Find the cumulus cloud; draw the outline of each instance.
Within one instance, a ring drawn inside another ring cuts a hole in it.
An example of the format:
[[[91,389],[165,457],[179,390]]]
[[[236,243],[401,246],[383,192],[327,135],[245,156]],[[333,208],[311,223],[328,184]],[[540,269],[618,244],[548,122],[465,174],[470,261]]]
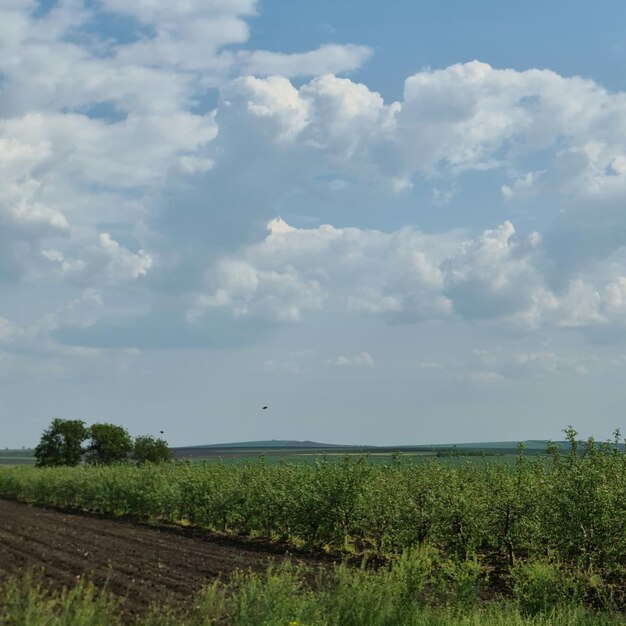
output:
[[[468,318],[499,317],[527,309],[538,286],[542,284],[541,270],[538,266],[538,249],[541,239],[536,232],[525,238],[516,237],[512,223],[507,221],[496,229],[486,230],[474,240],[466,243],[446,261],[444,269],[446,276],[446,292],[455,304],[455,309]]]
[[[241,49],[249,36],[249,20],[260,8],[255,0],[188,2],[102,0],[99,4],[62,0],[45,12],[29,1],[5,3],[0,9],[0,275],[3,284],[53,284],[72,303],[84,289],[96,289],[101,296],[97,317],[106,325],[122,309],[134,331],[145,319],[155,335],[161,323],[178,326],[185,342],[212,319],[263,325],[296,323],[313,314],[370,316],[396,323],[454,319],[530,330],[540,328],[626,327],[626,227],[621,200],[626,189],[626,94],[610,92],[589,79],[561,76],[549,70],[498,69],[478,61],[419,71],[406,79],[401,101],[391,103],[366,85],[341,76],[365,64],[372,51],[366,46],[335,43],[296,53]],[[466,206],[475,216],[472,229],[399,227],[398,222],[418,222],[424,208],[439,212],[463,202],[464,177],[487,172],[505,211],[554,211],[554,224],[525,232],[509,214],[483,219],[480,206]],[[284,209],[297,215],[294,223],[302,224],[309,209],[313,219],[342,225],[298,228],[276,220],[266,235],[264,225]],[[98,35],[97,23],[112,15],[125,26],[116,35]],[[412,211],[401,218],[393,210],[399,206]]]
[[[0,138],[0,278],[11,282],[18,281],[25,276],[34,275],[45,261],[41,248],[47,237],[65,237],[70,229],[68,223],[62,212],[44,203],[41,198],[41,185],[34,175],[35,168],[43,164],[50,156],[50,146],[44,142],[23,142],[13,138]]]
[[[206,274],[206,293],[198,294],[189,315],[196,318],[213,308],[226,307],[236,316],[259,315],[279,320],[298,320],[304,312],[327,306],[332,309],[367,314],[383,314],[393,318],[423,319],[449,315],[452,303],[442,294],[443,276],[438,266],[458,244],[459,234],[429,235],[407,229],[390,234],[353,228],[339,229],[326,225],[313,229],[295,229],[281,220],[270,222],[269,233],[263,242],[241,250],[241,256],[222,260]]]
[[[170,233],[145,226],[160,188],[177,188],[210,172],[222,147],[210,154],[207,148],[219,132],[212,107],[202,103],[208,89],[224,85],[241,71],[263,74],[279,72],[294,75],[352,71],[370,55],[368,47],[334,44],[293,55],[226,48],[247,41],[249,34],[247,19],[256,14],[257,0],[211,1],[200,3],[139,2],[131,4],[110,0],[95,5],[78,0],[61,0],[43,8],[33,1],[6,3],[0,8],[0,72],[2,76],[0,112],[0,280],[12,283],[43,280],[59,282],[72,298],[72,288],[111,287],[141,279],[155,269],[156,245],[166,246]],[[285,277],[267,271],[260,280],[280,283],[286,292],[294,288]],[[113,16],[120,28],[116,33],[103,34],[98,27]],[[298,314],[268,302],[267,307],[290,320]]]
[[[594,193],[604,186],[607,192],[623,174],[623,140],[608,130],[621,131],[625,100],[622,94],[611,94],[591,81],[575,77],[565,78],[548,70],[519,71],[495,69],[487,64],[474,61],[438,70],[425,70],[406,79],[403,101],[386,105],[380,96],[363,85],[329,75],[317,78],[290,93],[289,108],[281,104],[286,84],[273,78],[239,81],[238,93],[242,102],[241,114],[266,118],[271,117],[302,139],[303,146],[320,149],[333,145],[333,141],[350,134],[354,143],[364,145],[359,156],[371,158],[379,169],[400,178],[441,168],[453,173],[465,170],[481,170],[511,165],[529,153],[553,149],[552,180],[557,183],[560,164],[566,159],[578,159],[587,179],[574,176],[561,180],[562,190],[585,187],[585,193]],[[537,174],[530,173],[518,178],[518,187],[530,187],[537,182]],[[291,113],[295,109],[310,112],[297,117],[299,121],[295,127]],[[574,174],[570,167],[560,174]]]
[[[615,237],[610,236],[618,222],[620,242],[624,239],[623,223],[614,204],[624,189],[626,99],[623,93],[611,94],[592,81],[576,77],[566,78],[548,70],[503,70],[475,61],[438,70],[425,70],[407,78],[402,102],[385,103],[381,96],[364,85],[329,75],[316,78],[298,88],[284,78],[242,78],[235,81],[217,116],[228,128],[230,120],[235,120],[240,131],[235,140],[237,147],[272,155],[271,162],[278,169],[297,172],[279,184],[278,195],[292,193],[295,189],[320,187],[320,181],[329,170],[342,185],[384,189],[395,193],[410,191],[416,179],[432,179],[434,199],[441,204],[440,178],[451,180],[464,172],[492,170],[500,172],[502,194],[510,201],[543,193],[559,193],[565,203],[558,230],[591,242],[577,256],[582,259],[609,253],[617,248]],[[559,262],[565,256],[556,236],[547,237],[549,252]],[[548,166],[528,172],[528,162],[536,155]]]
[[[529,330],[541,327],[578,328],[612,324],[626,326],[626,279],[620,275],[608,280],[602,267],[571,280],[563,290],[552,290],[545,274],[545,256],[542,252],[541,239],[535,232],[523,237],[517,237],[510,221],[471,238],[461,232],[442,235],[428,235],[414,229],[404,229],[390,233],[352,228],[339,229],[326,225],[310,229],[292,227],[279,218],[268,224],[268,234],[263,242],[241,249],[238,255],[221,260],[205,274],[205,291],[197,294],[187,316],[196,321],[213,309],[228,309],[234,317],[258,316],[276,321],[299,321],[305,313],[323,308],[347,314],[380,316],[392,322],[461,318],[470,321],[488,321],[520,330]]]

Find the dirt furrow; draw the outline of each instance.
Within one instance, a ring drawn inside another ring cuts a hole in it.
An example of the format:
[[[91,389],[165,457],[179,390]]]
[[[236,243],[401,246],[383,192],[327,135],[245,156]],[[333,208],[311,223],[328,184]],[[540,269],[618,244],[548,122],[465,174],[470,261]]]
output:
[[[131,608],[140,609],[155,600],[169,595],[175,601],[184,601],[197,589],[219,576],[226,580],[235,569],[261,571],[270,563],[286,556],[270,546],[265,551],[257,544],[245,545],[214,538],[196,531],[190,532],[156,528],[131,522],[34,507],[0,499],[0,579],[28,567],[41,567],[47,580],[59,585],[66,585],[78,576],[86,577],[124,597]],[[317,564],[317,559],[302,557],[297,560]]]

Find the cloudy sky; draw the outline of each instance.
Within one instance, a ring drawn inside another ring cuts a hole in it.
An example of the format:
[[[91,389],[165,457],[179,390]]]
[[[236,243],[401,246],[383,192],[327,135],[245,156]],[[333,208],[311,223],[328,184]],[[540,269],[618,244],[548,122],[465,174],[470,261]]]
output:
[[[133,434],[163,431],[174,445],[277,438],[377,444],[556,438],[567,424],[603,439],[626,422],[626,6],[621,0],[605,0],[601,6],[569,0],[511,2],[450,0],[376,2],[321,0],[0,0],[0,400],[1,446],[32,445],[53,416],[124,423]]]

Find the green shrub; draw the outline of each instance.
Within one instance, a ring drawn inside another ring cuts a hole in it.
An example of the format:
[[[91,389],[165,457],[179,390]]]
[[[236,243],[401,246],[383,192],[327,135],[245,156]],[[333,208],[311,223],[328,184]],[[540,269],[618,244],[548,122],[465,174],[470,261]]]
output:
[[[522,612],[532,615],[549,612],[553,610],[555,606],[560,606],[577,601],[577,587],[575,579],[566,572],[562,567],[547,559],[534,559],[529,561],[517,563],[510,571],[511,585],[513,594]]]

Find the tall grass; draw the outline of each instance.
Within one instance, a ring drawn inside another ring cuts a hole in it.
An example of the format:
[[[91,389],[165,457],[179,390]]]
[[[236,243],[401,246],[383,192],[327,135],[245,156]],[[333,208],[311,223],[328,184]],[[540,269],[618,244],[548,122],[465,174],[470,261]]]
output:
[[[0,586],[0,624],[19,626],[118,626],[125,624],[140,626],[206,626],[213,624],[240,626],[414,626],[429,625],[452,626],[547,626],[626,625],[624,616],[614,612],[592,612],[570,598],[559,597],[549,606],[538,604],[530,610],[517,595],[508,600],[496,599],[487,603],[481,601],[482,584],[476,576],[470,574],[473,583],[467,586],[467,571],[456,562],[451,571],[445,561],[436,561],[428,551],[419,550],[403,554],[392,567],[373,570],[337,566],[319,574],[312,587],[305,581],[311,579],[311,573],[286,564],[262,574],[240,573],[227,582],[216,582],[197,593],[187,607],[160,604],[138,614],[104,591],[99,591],[81,580],[73,588],[53,591],[42,587],[33,575],[10,579]]]
[[[120,601],[112,596],[97,589],[89,583],[81,579],[71,588],[53,592],[43,587],[37,575],[31,571],[22,575],[8,579],[0,587],[0,624],[10,626],[115,626],[123,624]]]

